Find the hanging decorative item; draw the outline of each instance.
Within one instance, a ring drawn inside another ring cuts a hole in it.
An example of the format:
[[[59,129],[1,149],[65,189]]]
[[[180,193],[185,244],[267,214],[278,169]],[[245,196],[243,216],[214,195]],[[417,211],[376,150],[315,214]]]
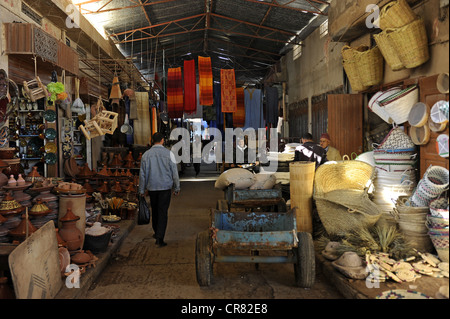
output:
[[[36,102],[37,100],[48,96],[48,87],[46,88],[42,83],[39,77],[37,76],[36,75],[35,79],[28,81],[23,81],[23,90],[26,94],[26,95],[32,102]]]
[[[438,154],[442,157],[449,157],[449,135],[445,134],[442,134],[438,136],[436,140],[436,146]]]
[[[114,76],[111,90],[110,97],[109,97],[112,101],[112,103],[114,103],[118,104],[120,99],[122,99],[122,93],[121,93],[119,80],[117,76]]]
[[[49,100],[53,102],[54,102],[58,99],[58,95],[64,92],[65,90],[64,84],[60,82],[50,82],[47,86],[48,93],[50,96]]]
[[[77,113],[80,115],[84,114],[86,113],[85,106],[83,102],[80,98],[79,96],[79,92],[80,80],[77,78],[74,79],[75,83],[75,100],[73,103],[72,108],[72,112]]]

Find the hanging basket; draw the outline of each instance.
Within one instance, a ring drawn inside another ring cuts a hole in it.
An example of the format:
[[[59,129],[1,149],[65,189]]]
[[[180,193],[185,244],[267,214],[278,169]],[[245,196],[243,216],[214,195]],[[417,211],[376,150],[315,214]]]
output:
[[[412,108],[419,100],[419,90],[416,84],[391,96],[386,99],[379,102],[381,106],[385,108],[385,110],[391,117],[395,123],[399,125],[404,123],[408,121],[408,117],[410,112]]]
[[[380,28],[384,30],[388,28],[398,28],[406,25],[410,23],[415,20],[417,16],[405,0],[400,0],[396,1],[393,1],[387,4],[381,9],[380,16]]]
[[[381,101],[401,91],[401,87],[394,87],[384,91],[380,91],[374,94],[372,98],[370,100],[368,104],[369,109],[379,116],[382,119],[388,124],[392,124],[393,120],[383,107],[380,106],[379,101]]]
[[[374,38],[386,62],[390,67],[394,71],[398,71],[404,69],[405,67],[399,57],[391,40],[387,35],[385,31],[378,34],[374,34]]]
[[[355,56],[358,71],[363,85],[368,87],[382,83],[383,79],[384,66],[384,62],[383,57],[378,46],[377,46],[356,54],[356,58]]]
[[[424,22],[422,18],[419,18],[411,23],[402,27],[393,29],[387,29],[386,33],[391,40],[391,42],[398,53],[398,55],[403,64],[407,68],[414,68],[423,64],[429,60],[429,56],[428,39]]]
[[[353,48],[345,44],[341,50],[342,58],[343,56],[343,61],[342,61],[345,72],[346,73],[353,91],[357,92],[366,90],[369,86],[364,85],[361,78],[358,68],[357,59],[358,54],[368,49],[368,47],[362,45],[356,48]]]

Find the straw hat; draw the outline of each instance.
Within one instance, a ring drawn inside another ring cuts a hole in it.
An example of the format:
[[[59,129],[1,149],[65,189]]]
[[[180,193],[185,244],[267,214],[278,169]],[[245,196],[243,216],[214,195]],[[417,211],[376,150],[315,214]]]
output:
[[[345,252],[340,258],[332,262],[332,265],[338,270],[346,276],[353,279],[364,279],[368,276],[368,272],[361,258],[354,252]]]
[[[336,247],[337,249],[340,245],[340,243],[338,242],[330,241],[322,252],[322,256],[329,260],[333,260],[333,261],[339,258],[339,257],[336,252]]]

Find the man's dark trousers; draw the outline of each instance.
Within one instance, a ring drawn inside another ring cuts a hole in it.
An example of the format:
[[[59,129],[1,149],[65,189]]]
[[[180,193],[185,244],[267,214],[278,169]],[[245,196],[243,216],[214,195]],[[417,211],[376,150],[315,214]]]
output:
[[[168,218],[168,211],[170,203],[172,190],[168,190],[156,191],[149,191],[150,202],[151,208],[152,226],[155,233],[155,238],[162,241],[164,238],[167,226]]]

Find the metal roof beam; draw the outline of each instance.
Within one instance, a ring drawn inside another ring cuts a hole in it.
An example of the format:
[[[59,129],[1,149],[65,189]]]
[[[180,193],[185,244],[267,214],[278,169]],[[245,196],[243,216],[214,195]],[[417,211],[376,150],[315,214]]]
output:
[[[177,0],[159,0],[161,1],[149,2],[148,2],[140,4],[127,6],[123,7],[107,9],[95,11],[91,11],[84,9],[82,10],[88,11],[83,14],[96,14],[108,12],[121,10],[135,8],[140,7],[153,5],[176,1]],[[81,8],[80,4],[77,5]],[[87,4],[85,3],[84,3],[82,4]]]
[[[284,4],[280,4],[275,1],[273,2],[269,2],[254,0],[244,0],[246,1],[254,3],[276,7],[285,9],[292,10],[304,13],[306,12],[314,14],[323,15],[328,15],[320,11],[311,11],[311,10],[292,7]],[[325,2],[324,2],[323,4],[329,4]]]

